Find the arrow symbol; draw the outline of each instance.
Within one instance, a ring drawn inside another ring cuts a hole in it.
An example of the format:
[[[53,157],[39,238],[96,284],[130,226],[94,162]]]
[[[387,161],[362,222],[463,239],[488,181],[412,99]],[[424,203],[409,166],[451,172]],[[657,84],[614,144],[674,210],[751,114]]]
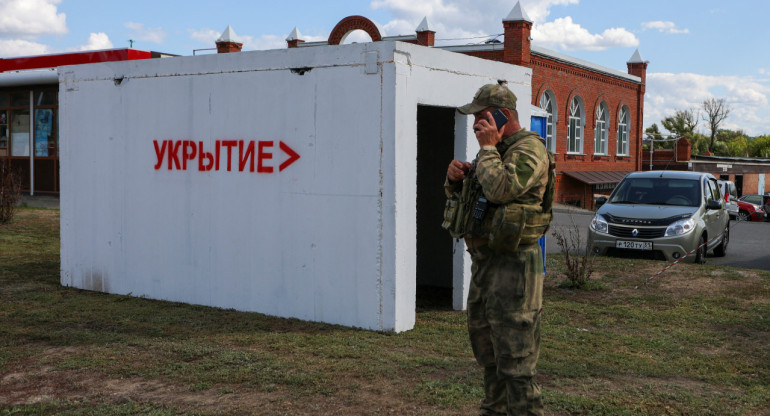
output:
[[[300,158],[300,155],[283,142],[279,140],[279,145],[280,149],[286,153],[290,157],[282,163],[279,167],[279,171],[283,171],[287,167],[293,163]]]

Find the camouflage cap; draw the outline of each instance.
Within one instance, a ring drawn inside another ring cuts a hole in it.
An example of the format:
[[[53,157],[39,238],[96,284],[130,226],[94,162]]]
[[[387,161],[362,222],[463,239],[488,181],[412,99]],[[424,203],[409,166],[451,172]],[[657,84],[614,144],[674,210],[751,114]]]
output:
[[[503,85],[495,84],[487,84],[480,88],[475,95],[472,102],[456,109],[461,113],[466,115],[476,113],[488,107],[505,108],[516,110],[516,104],[517,98],[513,92]]]

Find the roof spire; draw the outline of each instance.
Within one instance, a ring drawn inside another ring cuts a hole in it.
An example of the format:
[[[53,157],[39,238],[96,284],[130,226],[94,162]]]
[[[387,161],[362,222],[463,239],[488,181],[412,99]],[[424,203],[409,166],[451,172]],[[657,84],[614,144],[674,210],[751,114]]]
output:
[[[418,27],[417,27],[415,31],[418,32],[422,32],[429,31],[436,32],[432,28],[428,21],[427,16],[422,19],[422,20]]]
[[[300,40],[301,40],[301,34],[296,26],[295,26],[291,33],[288,36],[285,40],[287,41]]]
[[[638,49],[638,47],[630,59],[627,63],[644,63],[647,61],[644,61]]]
[[[238,42],[237,37],[231,26],[228,24],[227,28],[225,30],[222,34],[216,41],[217,42]]]
[[[518,0],[516,4],[513,8],[507,17],[502,21],[526,21],[532,23],[533,22],[521,6]]]

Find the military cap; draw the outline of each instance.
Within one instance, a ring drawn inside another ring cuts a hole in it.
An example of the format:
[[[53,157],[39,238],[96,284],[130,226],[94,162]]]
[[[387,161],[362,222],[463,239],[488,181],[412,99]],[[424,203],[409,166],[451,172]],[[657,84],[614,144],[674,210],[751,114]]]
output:
[[[514,93],[509,90],[506,86],[498,84],[487,84],[480,88],[475,95],[472,102],[456,109],[461,113],[466,115],[476,113],[488,107],[505,108],[516,110],[516,104],[517,98]]]

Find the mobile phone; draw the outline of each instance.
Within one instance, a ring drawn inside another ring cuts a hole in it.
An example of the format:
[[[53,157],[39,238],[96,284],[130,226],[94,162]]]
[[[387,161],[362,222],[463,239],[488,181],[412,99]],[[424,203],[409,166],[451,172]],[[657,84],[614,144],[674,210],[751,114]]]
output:
[[[508,122],[508,118],[503,113],[500,109],[497,109],[492,112],[492,115],[495,121],[498,131],[502,128],[504,124]]]

